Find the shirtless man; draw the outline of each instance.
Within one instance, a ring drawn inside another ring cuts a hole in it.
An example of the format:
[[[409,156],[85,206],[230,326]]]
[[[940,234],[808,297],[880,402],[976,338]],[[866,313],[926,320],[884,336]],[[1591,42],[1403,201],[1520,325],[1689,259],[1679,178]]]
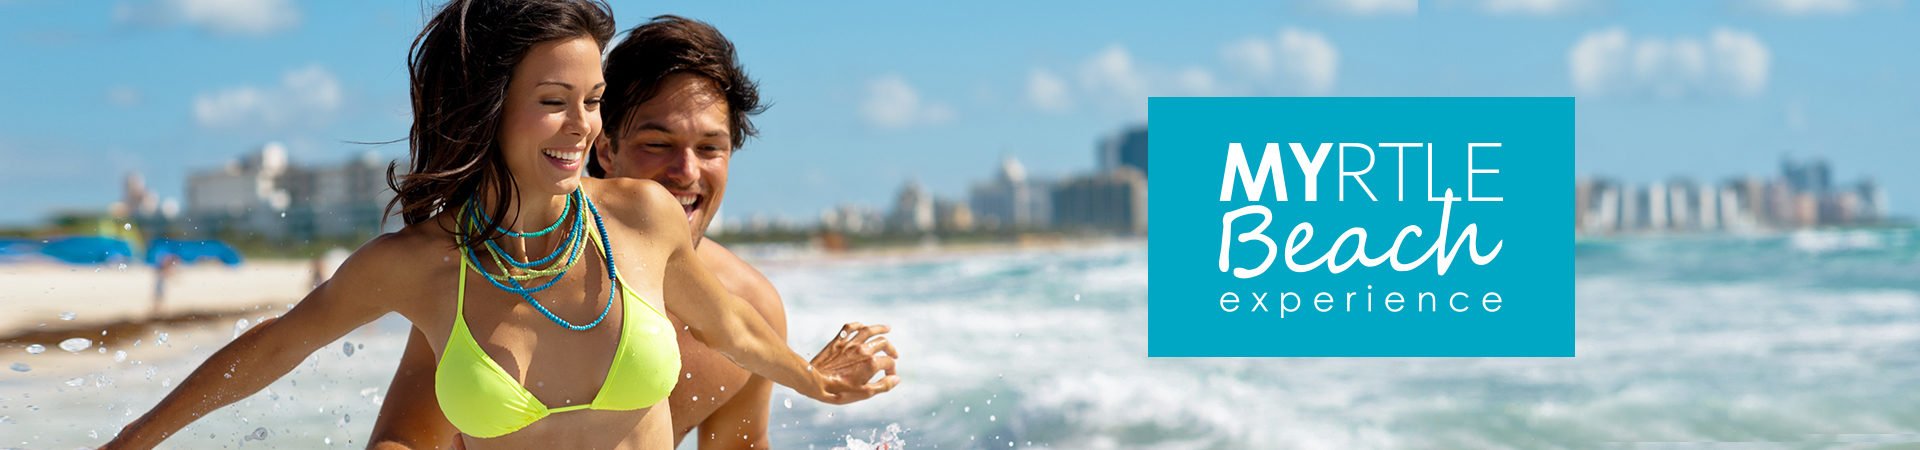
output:
[[[607,53],[604,69],[607,88],[601,111],[606,128],[588,168],[591,176],[644,178],[657,181],[682,201],[701,262],[734,294],[746,299],[781,337],[786,337],[786,317],[780,296],[761,273],[716,242],[703,238],[724,196],[730,157],[755,131],[748,116],[761,112],[756,85],[739,66],[732,43],[707,23],[663,15],[628,32],[626,38]],[[683,375],[669,397],[676,445],[694,431],[700,449],[770,448],[766,433],[772,382],[749,373],[690,336],[678,317],[670,317],[679,333]],[[456,448],[455,432],[436,403],[433,384],[436,362],[424,336],[415,331],[410,339],[372,432],[370,449],[423,449]]]

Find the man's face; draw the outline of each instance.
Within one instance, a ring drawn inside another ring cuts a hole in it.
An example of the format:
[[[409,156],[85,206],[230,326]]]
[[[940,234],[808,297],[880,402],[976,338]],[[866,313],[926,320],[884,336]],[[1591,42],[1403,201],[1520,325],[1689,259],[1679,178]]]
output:
[[[612,150],[594,152],[607,177],[626,177],[651,179],[665,186],[682,204],[692,232],[692,238],[697,245],[716,214],[725,191],[728,165],[733,152],[728,105],[711,80],[701,76],[688,74],[673,74],[662,80],[657,95],[628,112],[624,126],[614,137],[618,139],[617,145],[599,147]]]

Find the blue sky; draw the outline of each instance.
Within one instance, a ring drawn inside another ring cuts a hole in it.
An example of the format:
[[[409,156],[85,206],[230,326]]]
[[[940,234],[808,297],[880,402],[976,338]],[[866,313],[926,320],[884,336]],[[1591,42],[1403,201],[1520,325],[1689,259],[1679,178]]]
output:
[[[1291,2],[974,2],[708,3],[618,2],[614,13],[622,30],[660,13],[680,14],[713,23],[735,41],[772,108],[757,119],[763,134],[736,155],[725,216],[764,214],[806,219],[838,203],[885,205],[902,183],[915,178],[942,196],[959,197],[973,181],[989,177],[1002,155],[1018,157],[1033,174],[1055,176],[1090,170],[1097,139],[1145,119],[1146,95],[1577,96],[1578,172],[1645,181],[1685,174],[1708,180],[1744,173],[1773,174],[1782,155],[1828,157],[1843,182],[1871,175],[1886,188],[1895,214],[1920,211],[1920,136],[1920,24],[1911,4],[1898,0],[1775,0],[1674,2],[1609,2],[1590,0],[1312,0]],[[118,198],[122,174],[139,170],[163,197],[181,198],[188,170],[217,166],[270,140],[286,143],[295,162],[332,164],[370,150],[392,159],[405,155],[404,144],[373,146],[348,143],[404,138],[408,118],[404,64],[407,46],[436,1],[134,0],[104,1],[0,0],[0,85],[6,94],[0,110],[0,224],[36,223],[55,210],[99,210]]]

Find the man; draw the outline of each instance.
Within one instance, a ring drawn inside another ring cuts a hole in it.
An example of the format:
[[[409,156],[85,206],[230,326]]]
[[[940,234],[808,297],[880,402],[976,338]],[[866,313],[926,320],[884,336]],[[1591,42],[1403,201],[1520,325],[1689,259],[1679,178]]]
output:
[[[605,63],[606,93],[601,110],[606,129],[587,168],[592,176],[645,178],[657,181],[683,202],[700,258],[729,291],[747,300],[784,339],[787,319],[779,295],[761,273],[717,243],[703,238],[724,196],[730,159],[747,137],[757,134],[748,116],[761,112],[756,85],[739,66],[732,43],[707,23],[665,15],[629,31],[627,38],[608,52]],[[679,333],[683,373],[669,398],[677,444],[695,430],[699,449],[769,448],[766,432],[772,383],[739,367],[692,337],[678,318],[670,317]],[[373,430],[370,448],[455,448],[455,431],[438,407],[433,387],[435,357],[424,336],[413,333]]]

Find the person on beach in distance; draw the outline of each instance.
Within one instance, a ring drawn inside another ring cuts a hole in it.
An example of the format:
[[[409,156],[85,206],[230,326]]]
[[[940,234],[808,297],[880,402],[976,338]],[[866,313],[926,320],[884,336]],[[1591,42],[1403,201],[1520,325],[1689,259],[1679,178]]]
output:
[[[602,116],[607,126],[588,163],[590,176],[653,179],[675,194],[691,196],[693,201],[685,206],[698,260],[716,275],[727,290],[745,299],[784,338],[787,318],[778,292],[759,271],[704,235],[724,197],[731,155],[755,132],[749,116],[761,111],[757,87],[740,65],[731,42],[709,24],[674,16],[661,16],[628,32],[606,55],[607,97],[602,100]],[[683,330],[680,319],[669,314],[679,334],[682,376],[669,398],[676,445],[697,427],[699,449],[770,448],[766,433],[772,383],[745,371]],[[422,449],[455,448],[457,431],[446,419],[433,398],[433,353],[424,335],[412,335],[368,441],[374,449]]]
[[[336,274],[278,319],[256,326],[216,352],[151,410],[124,428],[106,448],[150,448],[201,416],[251,395],[288,372],[315,350],[392,311],[408,319],[435,353],[434,397],[465,448],[672,448],[670,409],[659,407],[681,377],[678,349],[668,310],[698,339],[747,370],[819,401],[844,405],[892,390],[899,382],[885,325],[844,327],[811,362],[792,352],[765,319],[699,262],[682,202],[656,181],[628,178],[584,179],[579,172],[600,132],[601,50],[614,31],[606,4],[587,0],[453,0],[441,8],[415,41],[409,64],[414,115],[410,135],[412,171],[393,180],[404,229],[372,239],[348,258]]]
[[[174,277],[180,264],[180,258],[170,252],[161,256],[155,264],[155,282],[149,316],[150,319],[158,318],[161,314],[165,302],[168,280]]]

